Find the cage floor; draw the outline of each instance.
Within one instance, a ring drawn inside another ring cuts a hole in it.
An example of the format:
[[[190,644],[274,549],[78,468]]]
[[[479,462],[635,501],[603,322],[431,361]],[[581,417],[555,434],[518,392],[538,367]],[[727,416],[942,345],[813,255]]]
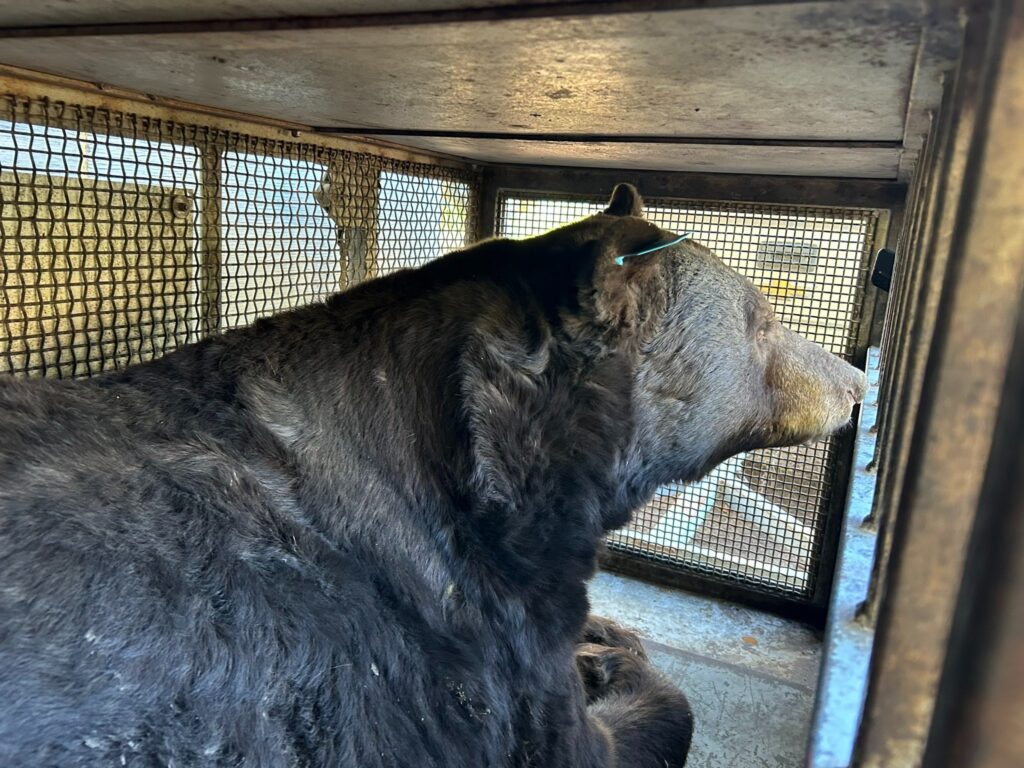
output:
[[[589,589],[593,612],[618,621],[640,633],[653,663],[682,688],[693,706],[697,726],[688,764],[702,768],[800,768],[804,765],[821,649],[821,637],[800,624],[722,601],[658,587],[609,573],[598,573]]]

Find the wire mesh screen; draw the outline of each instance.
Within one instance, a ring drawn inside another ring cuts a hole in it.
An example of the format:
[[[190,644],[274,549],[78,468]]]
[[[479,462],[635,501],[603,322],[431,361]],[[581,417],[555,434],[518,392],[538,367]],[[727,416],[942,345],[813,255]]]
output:
[[[822,559],[822,534],[830,496],[837,446],[834,440],[813,445],[748,453],[729,459],[699,483],[661,488],[649,504],[635,513],[632,523],[609,538],[611,548],[677,568],[745,585],[753,589],[805,598],[812,596]],[[722,203],[668,199],[646,199],[645,216],[661,226],[677,233],[693,232],[696,239],[714,250],[724,261],[753,280],[768,297],[782,322],[833,352],[850,359],[856,350],[867,268],[878,213],[870,210]],[[605,201],[582,197],[506,193],[499,197],[498,234],[508,237],[528,237],[602,210]]]
[[[263,316],[321,299],[360,280],[424,262],[466,244],[476,234],[475,177],[469,170],[405,162],[306,143],[280,141],[77,105],[0,95],[0,350],[0,372],[29,376],[75,377],[92,375],[158,356],[212,332],[248,324]]]

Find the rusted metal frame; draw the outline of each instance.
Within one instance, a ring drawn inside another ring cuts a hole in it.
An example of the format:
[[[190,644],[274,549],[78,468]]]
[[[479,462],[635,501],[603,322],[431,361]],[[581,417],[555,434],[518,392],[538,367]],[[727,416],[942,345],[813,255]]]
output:
[[[894,372],[900,366],[899,354],[906,337],[901,333],[908,308],[908,299],[920,275],[915,266],[921,255],[920,240],[930,220],[925,213],[936,187],[931,183],[937,174],[936,164],[942,161],[948,138],[949,123],[936,123],[936,112],[930,114],[932,128],[927,138],[910,193],[907,208],[909,214],[905,222],[905,229],[900,238],[898,259],[892,287],[892,314],[887,320],[887,331],[883,340],[881,382],[881,404],[880,421],[884,423],[890,411],[887,405],[892,399]],[[950,78],[945,84],[943,97],[938,113],[946,116],[951,108],[952,87]]]
[[[908,199],[895,245],[896,255],[889,293],[887,299],[886,313],[882,320],[880,348],[880,393],[885,393],[885,397],[879,397],[882,403],[888,402],[890,378],[889,373],[892,369],[896,341],[894,332],[896,315],[902,312],[902,301],[905,295],[906,283],[909,262],[915,250],[915,242],[912,232],[915,222],[919,221],[919,184],[915,184]],[[886,415],[880,411],[875,426],[876,431],[880,431],[880,425]],[[918,182],[925,175],[922,170],[917,177]]]
[[[931,221],[930,214],[934,206],[937,186],[936,180],[941,169],[937,166],[943,161],[949,136],[949,123],[936,123],[936,114],[946,115],[952,106],[950,102],[951,88],[947,86],[945,98],[938,111],[931,113],[933,129],[929,136],[913,190],[913,200],[905,251],[907,256],[902,260],[906,267],[902,272],[896,289],[898,298],[891,328],[894,345],[891,364],[886,367],[889,372],[896,371],[899,358],[899,348],[906,338],[901,331],[911,305],[910,298],[918,287],[919,271],[915,268],[921,257],[923,241],[927,238]],[[884,403],[889,401],[894,375],[885,374]]]
[[[646,197],[670,197],[737,202],[808,205],[813,206],[871,208],[889,210],[901,204],[906,196],[907,186],[898,182],[863,179],[831,179],[815,177],[759,176],[728,174],[600,169],[551,166],[501,165],[492,167],[492,185],[498,190],[515,190],[605,196],[620,182],[631,182]]]
[[[1003,397],[1019,398],[1019,391],[1005,392],[1024,282],[1024,230],[1020,225],[1024,204],[1019,183],[1024,174],[1024,139],[1019,130],[1024,111],[1024,3],[1008,0],[992,9],[976,9],[968,22],[966,110],[977,116],[969,143],[955,142],[954,159],[966,155],[963,174],[951,174],[949,181],[962,189],[955,216],[941,218],[949,226],[940,228],[938,244],[956,254],[947,272],[930,276],[942,284],[941,308],[932,337],[916,339],[927,352],[927,361],[895,524],[888,588],[882,596],[869,693],[856,764],[868,768],[922,765],[933,724],[934,706],[947,656],[962,578],[976,568],[985,568],[988,554],[967,551],[976,516],[986,502],[986,481],[1007,468],[990,460],[1006,448],[996,442],[1009,425],[999,423]],[[1009,765],[995,760],[994,749],[968,755],[975,765]],[[1001,663],[1006,645],[995,647],[994,663]],[[1019,455],[1019,431],[1007,436]],[[964,765],[931,752],[944,765]],[[1019,686],[1009,694],[1019,701]],[[993,724],[975,720],[987,729]]]
[[[863,369],[866,365],[866,357],[873,330],[879,296],[882,292],[874,286],[871,280],[871,273],[874,257],[878,250],[887,245],[891,216],[890,211],[879,211],[872,227],[865,240],[864,264],[866,268],[862,289],[864,298],[862,303],[861,314],[853,362]]]
[[[817,0],[604,0],[578,0],[558,3],[519,3],[510,5],[382,13],[235,19],[105,23],[0,28],[0,38],[35,38],[247,32],[271,32],[406,26],[431,24],[482,23],[512,20],[637,13],[695,9],[725,9],[735,7],[811,3]]]
[[[918,172],[911,190],[908,216],[901,234],[893,285],[893,293],[883,339],[879,418],[876,430],[879,435],[873,468],[879,472],[878,489],[870,516],[863,522],[871,528],[881,530],[877,542],[879,553],[888,550],[890,538],[889,521],[891,474],[901,468],[887,459],[892,450],[895,427],[901,417],[899,401],[902,396],[912,323],[929,270],[925,266],[931,234],[935,227],[939,209],[940,174],[948,160],[952,137],[956,78],[950,78],[945,85],[942,103],[937,114],[932,115],[933,128],[926,141]],[[866,619],[873,620],[878,592],[883,588],[885,556],[876,554],[870,593],[864,607]]]
[[[607,548],[599,554],[599,565],[603,569],[654,583],[732,602],[802,622],[817,629],[824,628],[827,616],[827,606],[809,601],[805,598],[789,597],[777,592],[768,592],[736,582],[727,582],[718,577],[705,576],[696,570],[682,570],[643,556]]]
[[[497,214],[498,196],[498,188],[495,183],[494,167],[486,166],[481,169],[478,190],[478,219],[479,223],[478,240],[496,236],[498,232]]]
[[[875,289],[872,310],[872,319],[868,342],[868,346],[881,347],[884,334],[884,325],[891,296],[889,292]],[[898,252],[898,242],[905,222],[905,210],[903,205],[898,205],[890,209],[884,238],[878,238],[877,244],[879,248],[884,247]],[[875,426],[875,422],[871,426]]]
[[[892,350],[894,345],[893,320],[900,306],[900,300],[905,290],[905,286],[908,260],[913,252],[915,223],[919,221],[918,215],[921,201],[923,180],[927,175],[934,150],[934,132],[930,132],[925,141],[921,157],[917,165],[917,169],[907,193],[907,198],[903,206],[903,215],[896,242],[896,257],[888,300],[888,311],[884,319],[880,349],[880,391],[886,391],[888,376],[887,372],[892,366]]]
[[[892,372],[895,367],[895,360],[899,337],[897,330],[906,308],[906,299],[912,264],[918,253],[919,233],[924,220],[922,213],[929,179],[933,178],[936,153],[937,137],[934,130],[927,139],[914,181],[910,189],[907,207],[908,215],[904,222],[904,230],[900,235],[891,291],[890,305],[891,310],[884,329],[881,362],[881,403],[888,403],[891,398]],[[886,408],[880,410],[879,421],[885,421]]]
[[[859,618],[867,624],[874,624],[879,595],[885,588],[885,566],[891,542],[893,516],[886,491],[896,468],[888,458],[892,452],[893,430],[900,414],[895,389],[895,369],[904,362],[905,347],[894,329],[899,329],[908,313],[910,285],[920,278],[919,224],[925,220],[923,194],[919,197],[911,227],[914,231],[907,239],[907,248],[901,252],[904,263],[899,297],[891,306],[893,315],[887,318],[890,333],[896,333],[897,340],[890,339],[890,375],[885,381],[886,387],[879,396],[879,407],[875,430],[878,434],[874,458],[869,466],[870,471],[877,473],[876,490],[869,513],[861,522],[865,530],[876,533],[874,555],[871,561],[872,571],[866,596],[859,610]],[[931,167],[924,176],[931,177]],[[920,189],[928,189],[925,182]]]
[[[221,329],[221,296],[222,290],[221,269],[222,263],[221,240],[221,164],[223,149],[219,142],[209,141],[199,146],[201,167],[200,190],[202,200],[200,234],[200,299],[202,336],[206,337],[218,333]]]
[[[568,143],[630,143],[708,146],[824,148],[859,149],[902,149],[902,140],[846,140],[779,138],[723,138],[719,137],[652,134],[553,133],[537,132],[503,132],[435,129],[367,128],[324,126],[315,126],[313,131],[327,135],[349,135],[379,137],[448,138]]]
[[[938,185],[931,184],[936,177],[936,164],[942,161],[938,148],[940,144],[945,145],[938,134],[932,133],[925,146],[925,152],[912,190],[908,216],[900,240],[888,314],[885,320],[879,402],[877,455],[873,468],[879,471],[878,488],[884,488],[891,465],[881,460],[888,454],[891,441],[893,424],[899,412],[896,406],[897,382],[905,362],[907,343],[906,327],[913,302],[910,297],[916,295],[920,287],[922,254],[922,234],[931,225],[935,212],[934,205],[928,206]],[[864,523],[875,528],[880,520],[879,510],[886,506],[883,502],[885,495],[884,490],[876,496],[871,514]],[[947,132],[943,129],[941,138],[945,139]],[[941,127],[948,128],[948,121]]]
[[[880,402],[884,405],[880,410],[876,429],[883,437],[879,442],[880,446],[885,444],[885,423],[891,413],[888,404],[892,399],[892,389],[900,343],[899,329],[907,310],[907,296],[914,265],[919,257],[919,235],[924,218],[922,214],[927,182],[933,175],[936,137],[933,133],[926,145],[919,171],[912,189],[903,228],[898,239],[896,260],[890,293],[888,312],[884,322],[881,353]]]
[[[415,150],[379,141],[314,134],[310,126],[268,119],[154,96],[126,89],[103,86],[63,77],[45,74],[0,64],[0,92],[28,99],[47,98],[51,100],[128,113],[141,117],[182,124],[197,124],[226,133],[239,133],[271,141],[311,144],[328,149],[374,155],[400,161],[467,170],[473,166],[469,161],[426,150]]]
[[[925,371],[932,337],[939,321],[943,280],[953,256],[951,237],[959,207],[971,143],[975,135],[977,110],[976,95],[983,84],[984,52],[987,36],[987,14],[980,12],[973,17],[965,30],[965,56],[938,121],[935,162],[929,164],[919,214],[917,237],[907,275],[907,290],[892,328],[897,337],[893,365],[888,375],[879,452],[879,486],[871,521],[880,527],[871,588],[864,607],[866,620],[874,620],[885,588],[896,526],[901,525],[896,518],[908,464],[911,458],[911,445],[925,381]]]
[[[846,430],[833,438],[835,442],[834,459],[828,470],[830,479],[827,503],[822,525],[813,545],[819,553],[819,559],[813,592],[810,600],[811,604],[820,609],[822,617],[826,616],[832,592],[846,502],[854,468],[854,449],[857,433],[853,430]],[[866,359],[866,353],[859,356]]]
[[[854,451],[856,440],[856,431],[848,430],[833,438],[835,443],[834,462],[830,468],[831,484],[824,522],[814,546],[819,550],[820,556],[814,591],[810,602],[826,611],[831,598],[837,558],[848,495],[854,469]],[[862,307],[851,362],[865,369],[867,362],[867,351],[873,318],[868,299],[877,292],[870,283],[870,274],[868,270],[862,288],[866,293]],[[869,265],[872,255],[886,239],[889,216],[887,211],[879,211],[873,229],[866,238],[863,256],[865,265]]]

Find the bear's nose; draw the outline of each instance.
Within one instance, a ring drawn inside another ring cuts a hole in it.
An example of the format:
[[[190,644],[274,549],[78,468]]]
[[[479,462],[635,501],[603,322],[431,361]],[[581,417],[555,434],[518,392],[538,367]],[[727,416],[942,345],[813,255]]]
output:
[[[868,382],[867,377],[864,372],[854,369],[855,373],[848,387],[847,393],[855,405],[862,402],[866,394],[868,386]]]

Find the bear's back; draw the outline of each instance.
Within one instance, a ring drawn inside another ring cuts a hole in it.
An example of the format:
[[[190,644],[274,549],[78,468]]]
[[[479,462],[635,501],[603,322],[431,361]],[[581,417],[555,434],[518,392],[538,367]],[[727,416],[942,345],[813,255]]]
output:
[[[510,578],[495,579],[489,569],[508,563],[500,519],[482,521],[468,499],[473,458],[465,431],[461,388],[487,385],[487,371],[455,376],[468,349],[474,366],[486,363],[481,333],[501,350],[523,342],[526,359],[545,343],[545,323],[554,323],[575,282],[541,292],[543,253],[525,265],[495,258],[515,245],[497,242],[356,288],[321,305],[287,313],[118,373],[82,382],[0,382],[0,668],[20,672],[0,675],[0,764],[119,765],[145,764],[234,765],[240,756],[257,765],[454,766],[562,764],[578,709],[578,680],[564,632],[586,609],[582,583],[535,598],[541,559],[575,574],[593,567],[588,550],[567,559],[558,535]],[[520,533],[531,526],[517,517],[507,523]],[[575,263],[545,267],[576,272]]]

